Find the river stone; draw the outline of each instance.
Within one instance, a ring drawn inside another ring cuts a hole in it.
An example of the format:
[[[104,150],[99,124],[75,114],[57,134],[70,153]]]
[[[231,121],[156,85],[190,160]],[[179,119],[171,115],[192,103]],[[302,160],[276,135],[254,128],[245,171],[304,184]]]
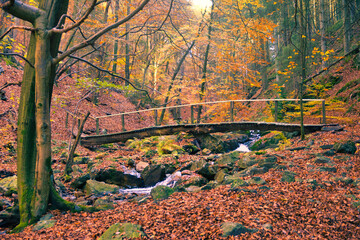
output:
[[[56,222],[56,220],[44,220],[37,222],[37,224],[33,227],[33,231],[37,231],[42,229],[46,229],[54,226]]]
[[[314,163],[330,163],[331,161],[331,159],[326,157],[320,156],[319,156],[315,158]]]
[[[153,186],[157,183],[165,179],[166,177],[166,170],[164,165],[151,165],[147,167],[146,167],[141,174],[141,176],[144,181],[145,188],[146,187]]]
[[[225,179],[223,183],[227,185],[227,184],[231,184],[231,187],[234,188],[245,186],[246,186],[250,185],[245,181],[237,176],[231,175],[227,176],[226,175]]]
[[[137,163],[135,169],[136,167],[136,171],[141,172],[147,167],[149,166],[149,163],[142,161],[141,161]]]
[[[222,183],[224,181],[226,174],[227,171],[223,169],[223,170],[218,171],[215,176],[214,179],[217,183]]]
[[[222,167],[233,168],[236,162],[240,160],[240,153],[238,151],[234,151],[226,154],[223,154],[218,160],[217,158],[216,164],[220,167]]]
[[[146,237],[146,235],[143,231],[142,227],[139,225],[131,223],[116,223],[111,226],[107,229],[99,239],[99,240],[103,240],[116,239],[116,240],[129,239],[142,238]]]
[[[105,210],[109,209],[113,209],[114,207],[113,202],[107,197],[103,198],[100,198],[96,199],[93,205],[95,207],[97,207],[97,209]]]
[[[263,167],[254,166],[250,167],[246,169],[241,172],[243,176],[250,176],[258,174],[262,174],[268,172],[269,169],[267,167]]]
[[[133,175],[127,174],[124,173],[124,172],[113,169],[103,169],[98,172],[97,172],[95,176],[95,180],[104,182],[110,184],[116,184],[116,185],[129,188],[130,187],[142,187],[144,184],[143,180]]]
[[[110,192],[111,193],[115,193],[119,192],[119,186],[111,184],[107,184],[103,182],[101,182],[94,180],[88,180],[86,183],[85,188],[85,190],[84,188],[86,194],[89,195],[93,194],[98,195]]]
[[[344,153],[351,154],[355,154],[355,153],[357,149],[355,142],[349,140],[345,142],[339,142],[334,144],[334,150],[338,153]]]
[[[192,155],[193,155],[199,152],[201,150],[198,147],[192,144],[187,144],[189,145],[184,145],[183,148],[184,151]]]
[[[155,200],[160,200],[167,199],[174,191],[173,189],[167,186],[160,185],[158,186],[157,186],[151,190],[150,194],[154,201]]]
[[[207,162],[203,159],[200,159],[200,160],[192,162],[190,169],[192,171],[197,171],[204,167]]]
[[[199,192],[203,189],[201,187],[195,186],[191,185],[193,186],[190,186],[187,188],[186,189],[187,192]]]
[[[201,148],[204,149],[208,149],[213,153],[222,153],[234,150],[239,146],[238,142],[231,140],[224,138],[219,134],[215,135],[209,134],[200,134],[195,136],[198,141]]]
[[[214,180],[215,176],[217,173],[218,167],[213,164],[209,163],[206,163],[203,167],[195,172],[203,176],[209,180]]]
[[[17,177],[15,174],[14,176],[8,177],[5,178],[0,180],[0,189],[1,189],[5,192],[11,189],[14,189],[12,190],[17,191]]]
[[[252,177],[251,179],[247,180],[248,184],[251,185],[265,185],[266,183],[266,181],[260,177]]]
[[[83,175],[75,179],[74,180],[70,185],[72,188],[78,189],[82,189],[85,185],[87,180],[90,180],[90,174],[86,174],[84,175]]]
[[[322,172],[329,172],[336,173],[337,172],[337,168],[335,167],[318,167],[317,169]]]
[[[250,148],[250,150],[254,151],[263,150],[261,149],[275,148],[279,147],[280,144],[285,142],[286,140],[286,139],[285,135],[281,132],[274,131],[273,133],[272,131],[272,135],[271,137],[267,137],[265,136],[260,139],[253,144]]]
[[[289,171],[284,171],[282,175],[281,181],[284,182],[289,182],[287,183],[295,182],[295,179],[296,173]]]
[[[257,231],[258,230],[251,229],[246,227],[239,223],[231,222],[225,222],[221,225],[221,229],[223,233],[222,236],[223,237],[236,236],[246,233],[252,233]]]
[[[90,158],[88,157],[74,157],[73,162],[74,160],[74,164],[87,164],[90,160]]]
[[[208,183],[208,180],[204,177],[198,174],[194,173],[191,175],[183,175],[180,180],[176,183],[176,186],[181,187],[187,188],[188,187],[194,185],[192,186],[196,186],[200,187],[203,186]]]

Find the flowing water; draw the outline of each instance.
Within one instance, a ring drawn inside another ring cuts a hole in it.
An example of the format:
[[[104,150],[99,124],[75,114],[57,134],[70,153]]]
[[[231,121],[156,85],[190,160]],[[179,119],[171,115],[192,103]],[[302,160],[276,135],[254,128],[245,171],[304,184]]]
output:
[[[249,140],[244,143],[239,144],[239,147],[234,151],[245,152],[250,152],[251,150],[249,148],[252,144],[256,142],[261,137],[260,132],[259,130],[250,130]]]
[[[157,183],[155,186],[143,188],[139,188],[123,189],[119,189],[120,193],[127,193],[144,194],[150,194],[151,191],[154,187],[162,185],[170,187],[174,187],[176,183],[180,178],[181,176],[181,172],[179,171],[177,171],[172,174],[168,176],[167,177],[166,179],[162,181]]]

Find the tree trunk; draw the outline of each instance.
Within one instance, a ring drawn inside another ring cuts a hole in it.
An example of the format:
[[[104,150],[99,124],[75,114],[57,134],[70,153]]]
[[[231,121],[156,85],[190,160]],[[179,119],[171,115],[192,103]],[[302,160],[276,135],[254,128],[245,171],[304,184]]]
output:
[[[351,45],[350,47],[351,39],[351,33],[350,14],[350,0],[343,0],[344,18],[344,55],[350,51]]]
[[[214,5],[214,1],[212,0],[212,3],[210,15],[210,20],[208,29],[208,33],[207,37],[208,39],[208,43],[206,47],[204,58],[203,66],[202,71],[202,76],[200,88],[199,97],[199,101],[202,102],[204,98],[205,94],[205,89],[207,74],[207,69],[208,59],[210,48],[210,44],[212,28],[213,13]],[[199,105],[198,110],[197,119],[197,123],[200,123],[202,108],[204,107],[201,105]]]
[[[304,117],[303,110],[304,110],[303,105],[303,93],[304,81],[306,78],[306,57],[307,49],[306,51],[307,45],[307,39],[303,37],[301,37],[300,47],[301,55],[301,72],[300,93],[300,111],[301,117],[300,115],[301,135],[301,140],[305,139],[304,121]],[[301,35],[306,35],[306,23],[304,18],[303,9],[303,0],[300,0],[300,7],[299,5],[300,11],[300,27]]]
[[[326,30],[326,21],[325,4],[325,0],[320,0],[320,26],[321,44],[321,50],[324,54],[327,50],[326,37],[325,28]],[[326,61],[322,60],[322,68],[326,68],[327,64]]]
[[[178,74],[180,70],[182,65],[184,62],[186,58],[186,57],[191,50],[192,48],[195,44],[195,40],[194,40],[182,57],[177,65],[177,66],[175,70],[171,79],[170,85],[169,85],[166,97],[165,96],[164,106],[165,108],[169,100],[170,92],[172,88],[177,75]],[[159,120],[159,124],[161,124],[165,115],[166,108],[161,111],[161,114]]]

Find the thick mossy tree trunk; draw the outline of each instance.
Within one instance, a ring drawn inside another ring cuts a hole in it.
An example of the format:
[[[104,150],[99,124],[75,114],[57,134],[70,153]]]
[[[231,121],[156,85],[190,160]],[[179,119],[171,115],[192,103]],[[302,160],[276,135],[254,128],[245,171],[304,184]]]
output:
[[[19,109],[17,162],[20,223],[13,231],[20,231],[27,225],[39,219],[46,211],[49,203],[50,193],[57,194],[56,191],[51,191],[52,187],[51,174],[51,137],[50,114],[50,104],[53,84],[55,76],[55,65],[52,64],[52,59],[57,55],[61,36],[60,34],[50,34],[49,30],[55,27],[59,23],[61,16],[67,12],[68,0],[41,0],[38,9],[17,1],[3,9],[14,16],[27,21],[33,25],[34,29],[32,32],[28,49],[27,58],[35,67],[34,69],[27,63],[24,70]],[[51,199],[58,199],[55,195]]]

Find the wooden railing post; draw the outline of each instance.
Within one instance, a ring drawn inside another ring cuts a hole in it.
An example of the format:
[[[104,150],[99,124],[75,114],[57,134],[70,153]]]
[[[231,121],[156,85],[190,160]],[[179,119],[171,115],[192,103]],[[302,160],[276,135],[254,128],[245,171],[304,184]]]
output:
[[[125,116],[123,113],[121,116],[122,128],[123,133],[125,130],[126,132],[125,125]]]
[[[278,101],[275,100],[275,104],[274,115],[275,122],[278,122]]]
[[[230,122],[234,122],[234,103],[232,100],[230,103]]]
[[[154,112],[155,126],[158,126],[158,116],[157,109],[155,109]]]
[[[195,106],[191,105],[191,124],[194,124],[194,107]]]
[[[95,118],[96,124],[96,133],[98,136],[100,132],[99,129],[99,118]]]
[[[68,128],[68,122],[69,114],[70,113],[66,112],[65,126],[65,128]]]
[[[323,120],[323,124],[326,124],[326,115],[325,104],[325,100],[322,101],[322,106]]]

